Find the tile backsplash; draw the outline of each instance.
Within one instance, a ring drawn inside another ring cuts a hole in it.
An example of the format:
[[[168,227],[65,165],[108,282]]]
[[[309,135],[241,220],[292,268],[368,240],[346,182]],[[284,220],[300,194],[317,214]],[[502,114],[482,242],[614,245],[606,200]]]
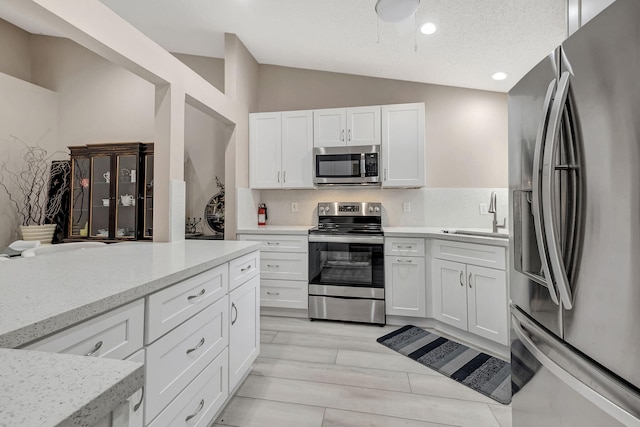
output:
[[[497,216],[500,223],[508,216],[508,188],[424,188],[422,189],[332,189],[310,190],[263,190],[259,191],[243,189],[238,189],[238,213],[244,212],[238,219],[238,228],[253,226],[257,223],[257,203],[266,203],[268,210],[267,225],[316,225],[317,203],[333,201],[356,202],[365,201],[383,203],[383,226],[413,226],[465,228],[491,228],[493,214],[480,214],[480,204],[489,205],[491,192],[497,191]],[[297,212],[292,212],[291,202],[297,202]],[[409,213],[403,210],[408,202]]]

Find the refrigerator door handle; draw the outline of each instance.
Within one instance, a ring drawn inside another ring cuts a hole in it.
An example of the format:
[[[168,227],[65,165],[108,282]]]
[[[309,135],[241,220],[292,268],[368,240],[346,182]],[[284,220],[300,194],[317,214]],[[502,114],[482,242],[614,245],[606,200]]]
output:
[[[541,166],[544,152],[543,147],[545,139],[545,133],[552,104],[553,96],[556,91],[557,83],[555,79],[550,82],[547,90],[544,102],[544,106],[543,119],[538,129],[534,153],[532,181],[532,204],[535,234],[539,253],[547,287],[552,301],[559,306],[559,295],[555,285],[550,267],[547,245],[544,234],[544,227],[542,217],[542,212],[540,191],[541,187],[541,176],[542,170]]]
[[[519,309],[512,305],[512,327],[516,337],[543,367],[547,369],[561,381],[590,402],[626,426],[640,427],[640,396],[605,372],[588,363],[556,338],[551,336],[547,332],[527,318]]]
[[[555,182],[556,160],[563,114],[566,106],[570,88],[570,72],[564,72],[561,77],[555,99],[552,106],[546,134],[544,149],[542,171],[541,200],[542,214],[545,227],[544,231],[546,238],[549,259],[554,281],[564,307],[569,310],[573,308],[573,297],[564,263],[562,257],[562,253],[558,236],[558,226],[555,215],[556,208],[555,203]]]

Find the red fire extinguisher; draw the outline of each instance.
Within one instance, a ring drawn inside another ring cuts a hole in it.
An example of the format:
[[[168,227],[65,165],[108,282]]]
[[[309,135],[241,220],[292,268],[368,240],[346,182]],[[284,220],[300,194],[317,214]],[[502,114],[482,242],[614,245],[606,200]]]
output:
[[[266,205],[263,203],[258,205],[258,226],[262,226],[266,225],[267,215],[267,210]]]

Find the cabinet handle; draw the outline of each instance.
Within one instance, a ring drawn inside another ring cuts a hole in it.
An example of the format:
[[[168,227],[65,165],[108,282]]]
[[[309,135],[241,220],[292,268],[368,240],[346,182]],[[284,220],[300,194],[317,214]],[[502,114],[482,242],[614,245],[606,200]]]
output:
[[[397,248],[400,249],[410,249],[413,247],[410,245],[405,246],[399,245],[398,245]]]
[[[459,280],[460,281],[460,285],[463,287],[464,287],[463,280],[463,273],[461,270]]]
[[[278,292],[273,292],[267,291],[267,294],[270,295],[277,296],[281,294]]]
[[[185,418],[185,422],[188,422],[199,414],[199,412],[203,409],[204,405],[204,400],[203,398],[200,402],[198,407],[195,412]]]
[[[349,129],[348,132],[348,141],[351,141],[351,129]]]
[[[341,132],[340,141],[344,141],[345,132],[344,129]]]
[[[469,288],[472,288],[471,279],[472,281],[472,273],[469,273],[468,282]]]
[[[248,267],[242,268],[241,267],[241,272],[244,272],[250,270],[252,266],[250,265],[246,266]]]
[[[279,242],[266,242],[267,245],[278,245],[281,243]]]
[[[277,265],[267,264],[267,267],[274,268],[278,268],[281,266]]]
[[[277,182],[280,183],[280,171],[278,171],[277,174]]]
[[[195,295],[191,295],[187,297],[188,300],[192,300],[193,299],[198,298],[204,295],[206,291],[205,289],[202,289],[199,293]]]
[[[403,260],[401,259],[397,259],[397,262],[402,263],[412,263],[412,260],[411,259],[407,259]]]
[[[286,171],[283,171],[283,183],[286,183]]]
[[[189,354],[195,351],[201,347],[205,342],[205,338],[203,337],[195,347],[191,348],[186,350],[186,354]]]
[[[238,314],[237,305],[236,307],[235,303],[232,303],[232,311],[235,310],[235,319],[234,317],[230,325],[234,325],[236,323]]]
[[[387,169],[384,169],[384,176],[383,180],[386,181],[387,181]]]
[[[92,350],[85,354],[85,356],[91,356],[95,353],[102,347],[103,343],[102,339],[101,341],[97,342]]]
[[[138,403],[134,405],[133,410],[135,413],[140,408],[143,402],[144,398],[144,394],[145,390],[144,385],[141,390],[142,390],[142,393],[140,399]]]

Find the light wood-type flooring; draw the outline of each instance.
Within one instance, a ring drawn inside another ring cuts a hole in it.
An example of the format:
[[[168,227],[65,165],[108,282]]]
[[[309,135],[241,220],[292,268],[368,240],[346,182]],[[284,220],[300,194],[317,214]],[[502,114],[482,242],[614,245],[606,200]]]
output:
[[[213,426],[260,427],[397,427],[432,427],[438,426],[511,427],[511,408],[494,401],[428,368],[377,343],[377,338],[398,328],[397,326],[377,326],[269,316],[261,316],[261,352],[249,375]]]

